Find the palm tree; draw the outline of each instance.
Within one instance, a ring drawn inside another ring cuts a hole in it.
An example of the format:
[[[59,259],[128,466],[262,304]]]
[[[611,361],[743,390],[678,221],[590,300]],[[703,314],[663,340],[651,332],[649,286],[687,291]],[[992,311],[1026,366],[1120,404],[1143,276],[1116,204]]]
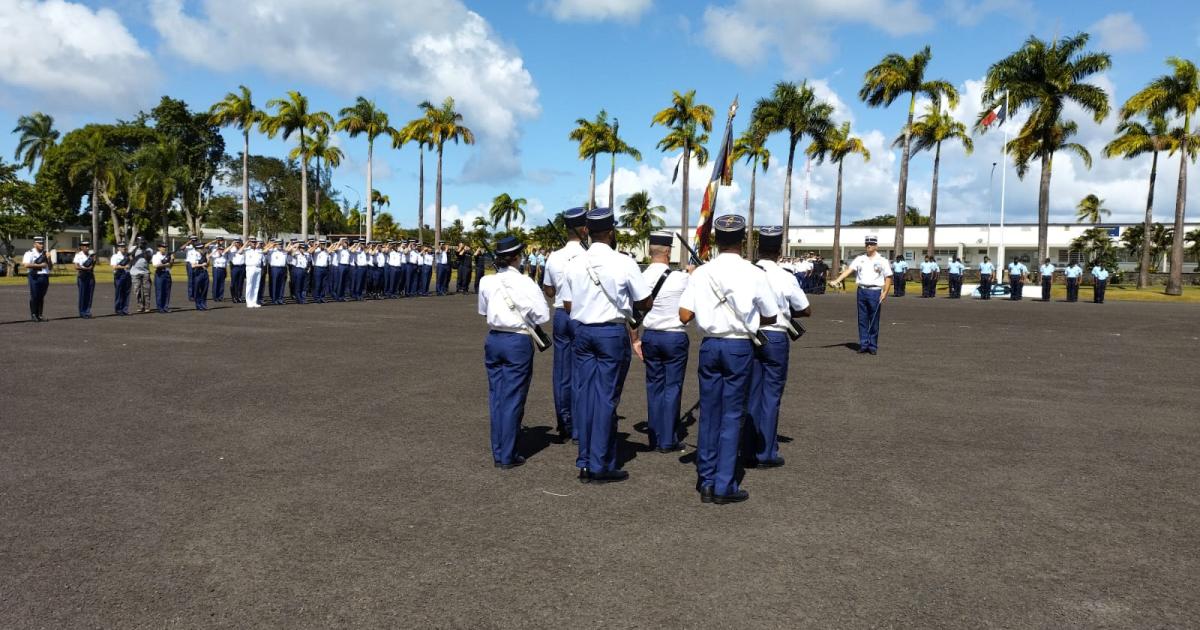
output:
[[[959,142],[963,145],[965,153],[969,155],[973,152],[973,141],[967,131],[966,125],[958,121],[949,112],[942,112],[939,100],[929,105],[925,114],[911,125],[912,154],[933,149],[934,155],[928,237],[926,255],[933,256],[935,238],[941,146],[946,141]],[[905,140],[905,136],[899,136],[892,146],[901,146]]]
[[[440,247],[442,223],[442,186],[443,180],[442,171],[444,146],[447,141],[453,141],[456,145],[460,142],[469,145],[474,144],[475,137],[472,131],[463,125],[463,116],[454,109],[455,102],[452,97],[447,97],[439,108],[428,101],[422,102],[419,107],[423,110],[430,137],[438,155],[435,195],[435,232],[434,241],[435,248]]]
[[[769,168],[770,152],[765,146],[767,132],[762,127],[752,123],[738,138],[734,143],[732,159],[745,161],[752,164],[751,185],[747,215],[747,234],[753,234],[755,223],[756,184],[756,173],[760,166],[765,173]]]
[[[1194,263],[1195,261],[1200,269],[1200,228],[1189,231],[1185,236],[1185,238],[1190,244],[1187,252],[1192,256]]]
[[[895,249],[898,254],[904,254],[904,218],[907,206],[907,183],[917,95],[924,95],[939,103],[944,98],[951,108],[957,106],[959,96],[953,85],[943,80],[926,80],[925,73],[932,56],[930,46],[926,46],[909,58],[893,53],[886,56],[875,66],[866,72],[863,85],[859,92],[859,98],[872,107],[888,107],[902,94],[908,94],[910,98],[906,123],[902,133],[904,138],[900,168],[896,214]]]
[[[372,189],[371,196],[371,207],[379,206],[378,207],[381,212],[384,206],[390,207],[390,198],[388,195],[384,194],[377,190]],[[370,235],[366,239],[371,240]],[[368,230],[370,229],[368,225]]]
[[[1111,211],[1104,207],[1104,200],[1093,194],[1088,194],[1078,203],[1076,217],[1078,223],[1088,222],[1094,225],[1099,223],[1105,217],[1111,215]]]
[[[614,206],[615,176],[615,160],[617,155],[627,155],[640,162],[642,158],[640,151],[628,144],[619,137],[619,121],[614,117],[612,124],[607,126],[603,141],[604,152],[610,153],[610,175],[608,205],[609,209]]]
[[[298,160],[303,157],[316,161],[316,167],[313,172],[316,178],[314,190],[314,230],[319,234],[321,230],[320,224],[321,183],[322,161],[331,169],[339,167],[344,157],[344,152],[338,147],[330,144],[330,135],[328,131],[319,128],[314,134],[312,140],[308,143],[306,156],[301,156],[299,147],[294,147],[289,154],[289,158]]]
[[[1147,153],[1152,153],[1152,163],[1146,209],[1142,231],[1143,242],[1140,248],[1140,260],[1137,287],[1142,288],[1149,285],[1149,276],[1151,248],[1150,241],[1158,156],[1159,152],[1172,150],[1173,142],[1166,119],[1161,116],[1153,116],[1148,119],[1149,126],[1137,121],[1127,120],[1119,124],[1116,130],[1117,137],[1104,148],[1105,157],[1111,158],[1121,156],[1127,159],[1132,159]]]
[[[714,112],[711,106],[695,103],[695,89],[682,94],[677,91],[673,92],[672,105],[657,112],[652,119],[651,126],[660,125],[668,128],[670,132],[656,145],[661,151],[668,152],[682,150],[682,155],[679,163],[682,167],[681,233],[687,239],[688,231],[689,205],[689,175],[691,159],[694,155],[699,166],[704,166],[708,160],[708,152],[704,145],[707,141],[712,130],[712,121]],[[686,266],[688,259],[686,250],[680,249],[680,266]]]
[[[1041,167],[1039,199],[1038,261],[1048,256],[1049,197],[1053,155],[1061,148],[1073,149],[1058,137],[1075,124],[1062,121],[1063,110],[1069,102],[1092,114],[1097,124],[1107,117],[1110,107],[1107,93],[1101,88],[1086,82],[1088,78],[1111,68],[1111,57],[1106,53],[1093,53],[1084,50],[1089,38],[1085,32],[1050,43],[1031,36],[1020,49],[992,65],[988,70],[982,95],[983,105],[980,121],[993,109],[1006,105],[1010,118],[1025,108],[1032,111],[1009,148],[1020,146],[1028,152],[1013,155],[1020,176],[1026,171],[1030,160],[1039,159]]]
[[[751,118],[768,133],[783,131],[788,134],[789,150],[785,179],[782,224],[784,235],[786,256],[789,237],[792,177],[796,149],[805,134],[814,139],[823,136],[831,126],[832,106],[819,100],[812,89],[804,82],[799,85],[791,82],[779,82],[775,86],[770,97],[757,101]]]
[[[630,229],[637,237],[637,243],[645,242],[652,231],[662,228],[665,224],[662,214],[667,210],[663,205],[653,206],[648,192],[644,190],[630,195],[622,206],[623,211],[620,217],[621,224]]]
[[[506,233],[512,231],[511,223],[515,219],[523,222],[526,216],[525,209],[527,202],[524,198],[513,198],[505,192],[494,198],[489,213],[492,227],[496,227],[503,221]]]
[[[1074,152],[1079,157],[1085,167],[1090,169],[1092,165],[1092,158],[1087,148],[1081,144],[1068,141],[1078,133],[1078,125],[1072,121],[1058,122],[1048,130],[1039,130],[1034,134],[1027,135],[1021,134],[1009,142],[1007,150],[1013,159],[1018,177],[1023,179],[1034,159],[1041,159],[1043,165],[1042,176],[1042,194],[1046,195],[1046,211],[1044,215],[1039,207],[1039,231],[1047,230],[1039,235],[1039,261],[1049,255],[1045,240],[1048,229],[1048,200],[1050,171],[1054,154],[1064,151]]]
[[[249,235],[249,132],[257,124],[261,124],[266,118],[265,114],[254,105],[250,89],[244,85],[239,85],[240,93],[229,92],[222,101],[214,104],[210,111],[210,123],[224,127],[234,125],[242,132],[244,144],[242,159],[242,206],[243,214],[242,237],[244,241]]]
[[[327,112],[310,112],[308,99],[297,91],[289,91],[286,99],[273,99],[267,103],[267,107],[276,109],[275,115],[267,117],[261,124],[262,129],[272,138],[281,133],[285,141],[294,133],[298,133],[300,153],[302,158],[301,171],[301,237],[306,241],[308,237],[308,194],[307,190],[308,156],[306,133],[315,133],[323,130],[328,132],[333,124],[333,119]]]
[[[840,272],[841,259],[840,240],[840,233],[843,193],[843,171],[845,158],[854,154],[860,154],[865,162],[869,162],[871,158],[870,152],[860,138],[850,135],[850,122],[844,122],[839,126],[830,125],[822,135],[816,137],[807,150],[807,155],[821,163],[827,160],[832,163],[836,163],[838,167],[837,184],[834,219],[833,254],[832,263],[835,267],[835,273]]]
[[[339,119],[336,125],[336,130],[348,132],[351,139],[365,133],[368,141],[367,182],[366,190],[373,190],[373,146],[375,139],[384,134],[394,137],[397,131],[390,126],[387,114],[376,107],[375,103],[359,95],[353,106],[344,108],[339,111]],[[373,224],[373,207],[369,205],[366,229],[366,237],[368,241],[372,240]]]
[[[430,129],[429,121],[425,116],[410,121],[402,128],[392,136],[393,142],[393,149],[399,149],[406,143],[417,143],[419,155],[418,223],[417,227],[418,233],[418,241],[423,244],[424,214],[424,152],[435,144]]]
[[[610,130],[606,111],[602,109],[593,122],[583,118],[576,119],[576,126],[568,135],[568,139],[578,143],[578,152],[581,160],[590,160],[589,202],[587,207],[592,210],[595,206],[596,166],[597,155],[606,151],[606,137]]]
[[[1195,141],[1191,127],[1192,118],[1200,109],[1200,72],[1192,61],[1170,56],[1167,61],[1173,73],[1155,78],[1144,88],[1129,98],[1121,110],[1121,116],[1124,121],[1139,113],[1163,116],[1170,115],[1183,118],[1183,126],[1177,135],[1179,142],[1180,159],[1174,227],[1174,238],[1171,250],[1170,273],[1166,291],[1167,295],[1182,295],[1183,243],[1187,185],[1187,160],[1195,160],[1197,150],[1191,143]]]
[[[100,130],[92,129],[79,144],[73,146],[67,157],[69,162],[68,177],[73,184],[86,175],[91,181],[91,240],[96,249],[101,249],[98,204],[101,187],[110,187],[124,162],[124,155],[116,148],[110,145]]]
[[[39,161],[43,161],[47,151],[56,145],[61,133],[54,128],[54,117],[41,112],[36,112],[29,115],[21,116],[12,132],[20,134],[14,157],[22,167],[28,168],[30,173],[34,173],[34,165]]]
[[[140,204],[148,210],[157,210],[160,214],[164,239],[168,231],[171,205],[183,187],[186,179],[185,169],[182,165],[182,150],[178,139],[170,138],[147,145],[140,149],[134,158],[138,166],[136,172],[136,185],[141,198]]]

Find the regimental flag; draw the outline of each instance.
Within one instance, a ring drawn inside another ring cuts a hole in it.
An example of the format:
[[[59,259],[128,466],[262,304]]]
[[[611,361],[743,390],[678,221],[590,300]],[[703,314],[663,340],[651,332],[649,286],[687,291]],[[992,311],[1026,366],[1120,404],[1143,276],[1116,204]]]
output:
[[[714,161],[712,175],[704,193],[700,214],[699,223],[696,230],[695,237],[701,261],[706,260],[710,250],[710,237],[718,190],[721,185],[729,186],[732,182],[733,170],[733,147],[732,124],[738,105],[737,97],[734,101],[730,107],[725,131],[721,146]]]
[[[1007,103],[1003,103],[999,107],[992,110],[982,119],[981,124],[984,127],[989,127],[994,124],[1003,124],[1007,117]]]

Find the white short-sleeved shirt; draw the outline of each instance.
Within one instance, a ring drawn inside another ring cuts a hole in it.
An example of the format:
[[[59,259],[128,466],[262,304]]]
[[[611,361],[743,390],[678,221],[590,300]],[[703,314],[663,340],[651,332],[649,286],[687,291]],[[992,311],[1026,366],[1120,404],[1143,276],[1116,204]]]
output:
[[[736,254],[724,253],[697,268],[689,277],[688,285],[681,296],[679,306],[695,314],[696,325],[707,337],[718,337],[749,338],[749,334],[758,330],[760,316],[778,316],[779,309],[763,272]],[[740,321],[729,308],[723,305],[715,291],[719,291],[740,316]]]
[[[387,265],[397,267],[402,265],[404,260],[404,255],[399,250],[394,250],[387,253]]]
[[[674,271],[667,277],[658,293],[650,310],[643,318],[643,324],[647,330],[664,331],[685,331],[685,326],[678,316],[680,297],[688,284],[688,274],[684,272]],[[659,281],[663,274],[669,270],[669,265],[662,263],[651,263],[642,273],[643,280],[652,291]]]
[[[277,248],[270,251],[268,255],[268,264],[272,267],[284,267],[287,265],[289,256],[282,248]]]
[[[152,257],[151,262],[152,266],[156,267],[156,271],[158,271],[160,266],[165,265],[168,255],[160,252],[156,252]],[[162,271],[166,271],[167,267],[163,266],[161,269]]]
[[[789,273],[772,260],[762,259],[756,265],[764,271],[768,286],[774,298],[781,316],[790,315],[791,311],[802,311],[809,308],[810,304],[808,299],[794,275]],[[767,327],[766,329],[786,332],[786,326],[778,323]]]
[[[351,253],[348,248],[343,248],[337,251],[339,265],[349,265],[351,260]]]
[[[532,279],[521,274],[513,267],[508,267],[495,274],[486,276],[480,279],[478,298],[478,313],[484,316],[491,329],[529,334],[526,321],[530,324],[541,324],[549,321],[549,313],[544,297],[536,284]],[[514,313],[505,299],[506,294],[518,312]]]
[[[1071,265],[1066,268],[1064,273],[1067,278],[1079,278],[1083,273],[1083,269],[1076,264],[1075,265]]]
[[[571,319],[586,324],[594,324],[610,322],[623,322],[632,312],[632,304],[649,296],[651,290],[647,285],[635,261],[630,257],[615,251],[605,243],[593,243],[586,253],[576,258],[566,271],[566,286],[562,300],[571,302]],[[599,282],[598,287],[592,279],[593,274]]]
[[[79,250],[73,258],[73,264],[78,265],[82,265],[88,260],[89,256],[87,252],[83,250]]]
[[[300,269],[306,269],[309,264],[309,257],[307,253],[301,252],[297,252],[291,255],[291,262],[294,267]]]
[[[34,249],[30,249],[25,252],[22,258],[22,264],[26,265],[32,264],[42,255]],[[41,268],[34,271],[35,275],[49,275],[50,272],[49,268]],[[48,261],[49,259],[49,254],[45,254]]]
[[[1041,274],[1045,276],[1049,276],[1053,274],[1055,270],[1054,265],[1050,264],[1046,264],[1041,266],[1039,270]]]
[[[565,246],[551,253],[547,259],[543,281],[543,285],[553,287],[555,291],[554,308],[561,308],[563,304],[562,296],[565,290],[566,279],[565,272],[569,262],[580,255],[587,252],[579,241],[569,241]]]
[[[892,275],[891,268],[886,258],[877,253],[873,256],[862,254],[854,258],[850,265],[856,276],[856,284],[861,287],[883,287],[887,278]]]
[[[428,266],[432,266],[434,262],[434,257],[432,253],[427,253],[423,255],[423,264]]]
[[[1104,268],[1100,266],[1094,266],[1091,271],[1091,273],[1096,280],[1107,280],[1109,276],[1109,272]]]
[[[185,262],[189,265],[199,264],[200,259],[200,252],[192,245],[186,246]]]
[[[323,249],[318,249],[313,255],[313,263],[314,267],[322,267],[320,268],[328,267],[330,263],[330,253]]]
[[[357,266],[364,267],[368,265],[369,259],[369,254],[365,251],[354,252],[354,264]]]
[[[110,258],[110,267],[125,266],[129,261],[129,256],[125,252],[115,251]]]
[[[908,270],[909,266],[905,261],[901,260],[901,261],[892,262],[891,267],[894,273],[902,273]]]
[[[951,275],[961,275],[965,269],[965,265],[963,263],[956,261],[951,261],[948,266],[948,270]]]
[[[230,256],[228,252],[224,252],[218,253],[214,251],[211,257],[212,265],[215,268],[224,268],[228,266]]]
[[[255,269],[260,268],[264,265],[265,255],[262,249],[254,248],[247,248],[245,251],[245,264],[248,268]]]
[[[230,264],[234,266],[242,266],[246,264],[245,247],[232,247],[226,251]]]

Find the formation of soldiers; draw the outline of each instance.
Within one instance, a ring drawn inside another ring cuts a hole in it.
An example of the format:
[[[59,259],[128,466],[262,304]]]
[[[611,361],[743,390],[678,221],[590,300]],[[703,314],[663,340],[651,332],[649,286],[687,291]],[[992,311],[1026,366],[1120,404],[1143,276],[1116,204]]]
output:
[[[980,280],[978,291],[980,299],[990,300],[996,289],[1006,279],[1008,299],[1016,301],[1023,300],[1024,286],[1032,281],[1030,269],[1016,256],[1006,267],[1007,278],[1000,278],[997,267],[986,255],[978,268]],[[1066,282],[1067,302],[1077,302],[1079,289],[1084,277],[1084,268],[1079,261],[1073,261],[1061,270],[1047,257],[1038,269],[1036,283],[1041,287],[1041,300],[1048,303],[1051,299],[1052,289],[1055,274],[1061,272]],[[926,256],[919,267],[923,298],[935,298],[942,273],[942,268],[933,256]],[[946,268],[948,283],[948,298],[961,299],[964,273],[970,268],[957,256],[952,256]],[[1094,303],[1103,303],[1111,272],[1101,261],[1094,261],[1089,272],[1092,277]],[[898,280],[894,283],[894,295],[899,298],[905,295],[905,280],[909,266],[902,256],[897,256],[890,268]]]
[[[656,233],[650,236],[651,264],[642,271],[631,258],[615,250],[615,223],[611,209],[573,209],[563,214],[570,236],[565,246],[549,255],[541,287],[515,269],[525,245],[508,236],[496,243],[498,273],[482,280],[477,303],[490,328],[485,343],[485,362],[489,378],[492,455],[496,467],[509,470],[525,463],[515,448],[532,374],[534,349],[554,349],[553,393],[559,441],[578,444],[578,481],[588,484],[621,482],[630,476],[618,464],[616,442],[617,410],[633,355],[645,362],[649,446],[661,454],[681,451],[680,410],[690,342],[686,326],[693,325],[703,334],[697,372],[700,387],[696,490],[702,503],[724,504],[744,501],[750,496],[737,479],[738,465],[768,469],[785,465],[778,451],[778,415],[788,369],[790,343],[805,331],[795,318],[811,315],[810,305],[793,272],[779,266],[783,243],[782,227],[762,228],[759,232],[759,259],[755,265],[742,257],[747,225],[740,215],[724,215],[714,221],[717,256],[702,265],[696,256],[684,271],[670,268],[672,234]],[[551,336],[540,328],[553,319]]]
[[[173,281],[171,270],[177,263],[186,267],[187,299],[200,311],[209,309],[209,298],[222,303],[226,298],[250,308],[273,305],[355,301],[367,300],[450,295],[450,279],[457,275],[456,294],[469,294],[473,274],[477,291],[489,254],[461,243],[452,251],[447,243],[436,249],[415,240],[375,242],[356,239],[294,241],[246,239],[216,239],[204,244],[194,235],[183,248],[172,252],[162,241],[152,248],[140,237],[132,247],[118,243],[108,261],[113,273],[115,315],[130,315],[132,302],[139,312],[170,313]],[[29,279],[31,320],[46,321],[43,310],[52,264],[43,239],[39,236],[22,260]],[[73,260],[78,296],[79,317],[92,318],[97,253],[85,239]]]

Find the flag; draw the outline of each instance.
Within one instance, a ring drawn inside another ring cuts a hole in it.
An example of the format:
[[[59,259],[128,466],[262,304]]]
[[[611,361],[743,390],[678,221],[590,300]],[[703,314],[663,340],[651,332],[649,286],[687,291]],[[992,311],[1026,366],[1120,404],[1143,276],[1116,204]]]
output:
[[[721,185],[730,185],[732,181],[733,159],[732,147],[733,143],[732,124],[738,106],[737,97],[730,107],[725,131],[721,146],[714,161],[712,175],[708,184],[705,189],[700,214],[700,218],[695,237],[701,260],[707,259],[710,248],[709,243],[718,190]]]
[[[981,122],[983,127],[989,127],[994,124],[1003,124],[1007,117],[1007,104],[1005,103],[992,110],[985,116]]]

